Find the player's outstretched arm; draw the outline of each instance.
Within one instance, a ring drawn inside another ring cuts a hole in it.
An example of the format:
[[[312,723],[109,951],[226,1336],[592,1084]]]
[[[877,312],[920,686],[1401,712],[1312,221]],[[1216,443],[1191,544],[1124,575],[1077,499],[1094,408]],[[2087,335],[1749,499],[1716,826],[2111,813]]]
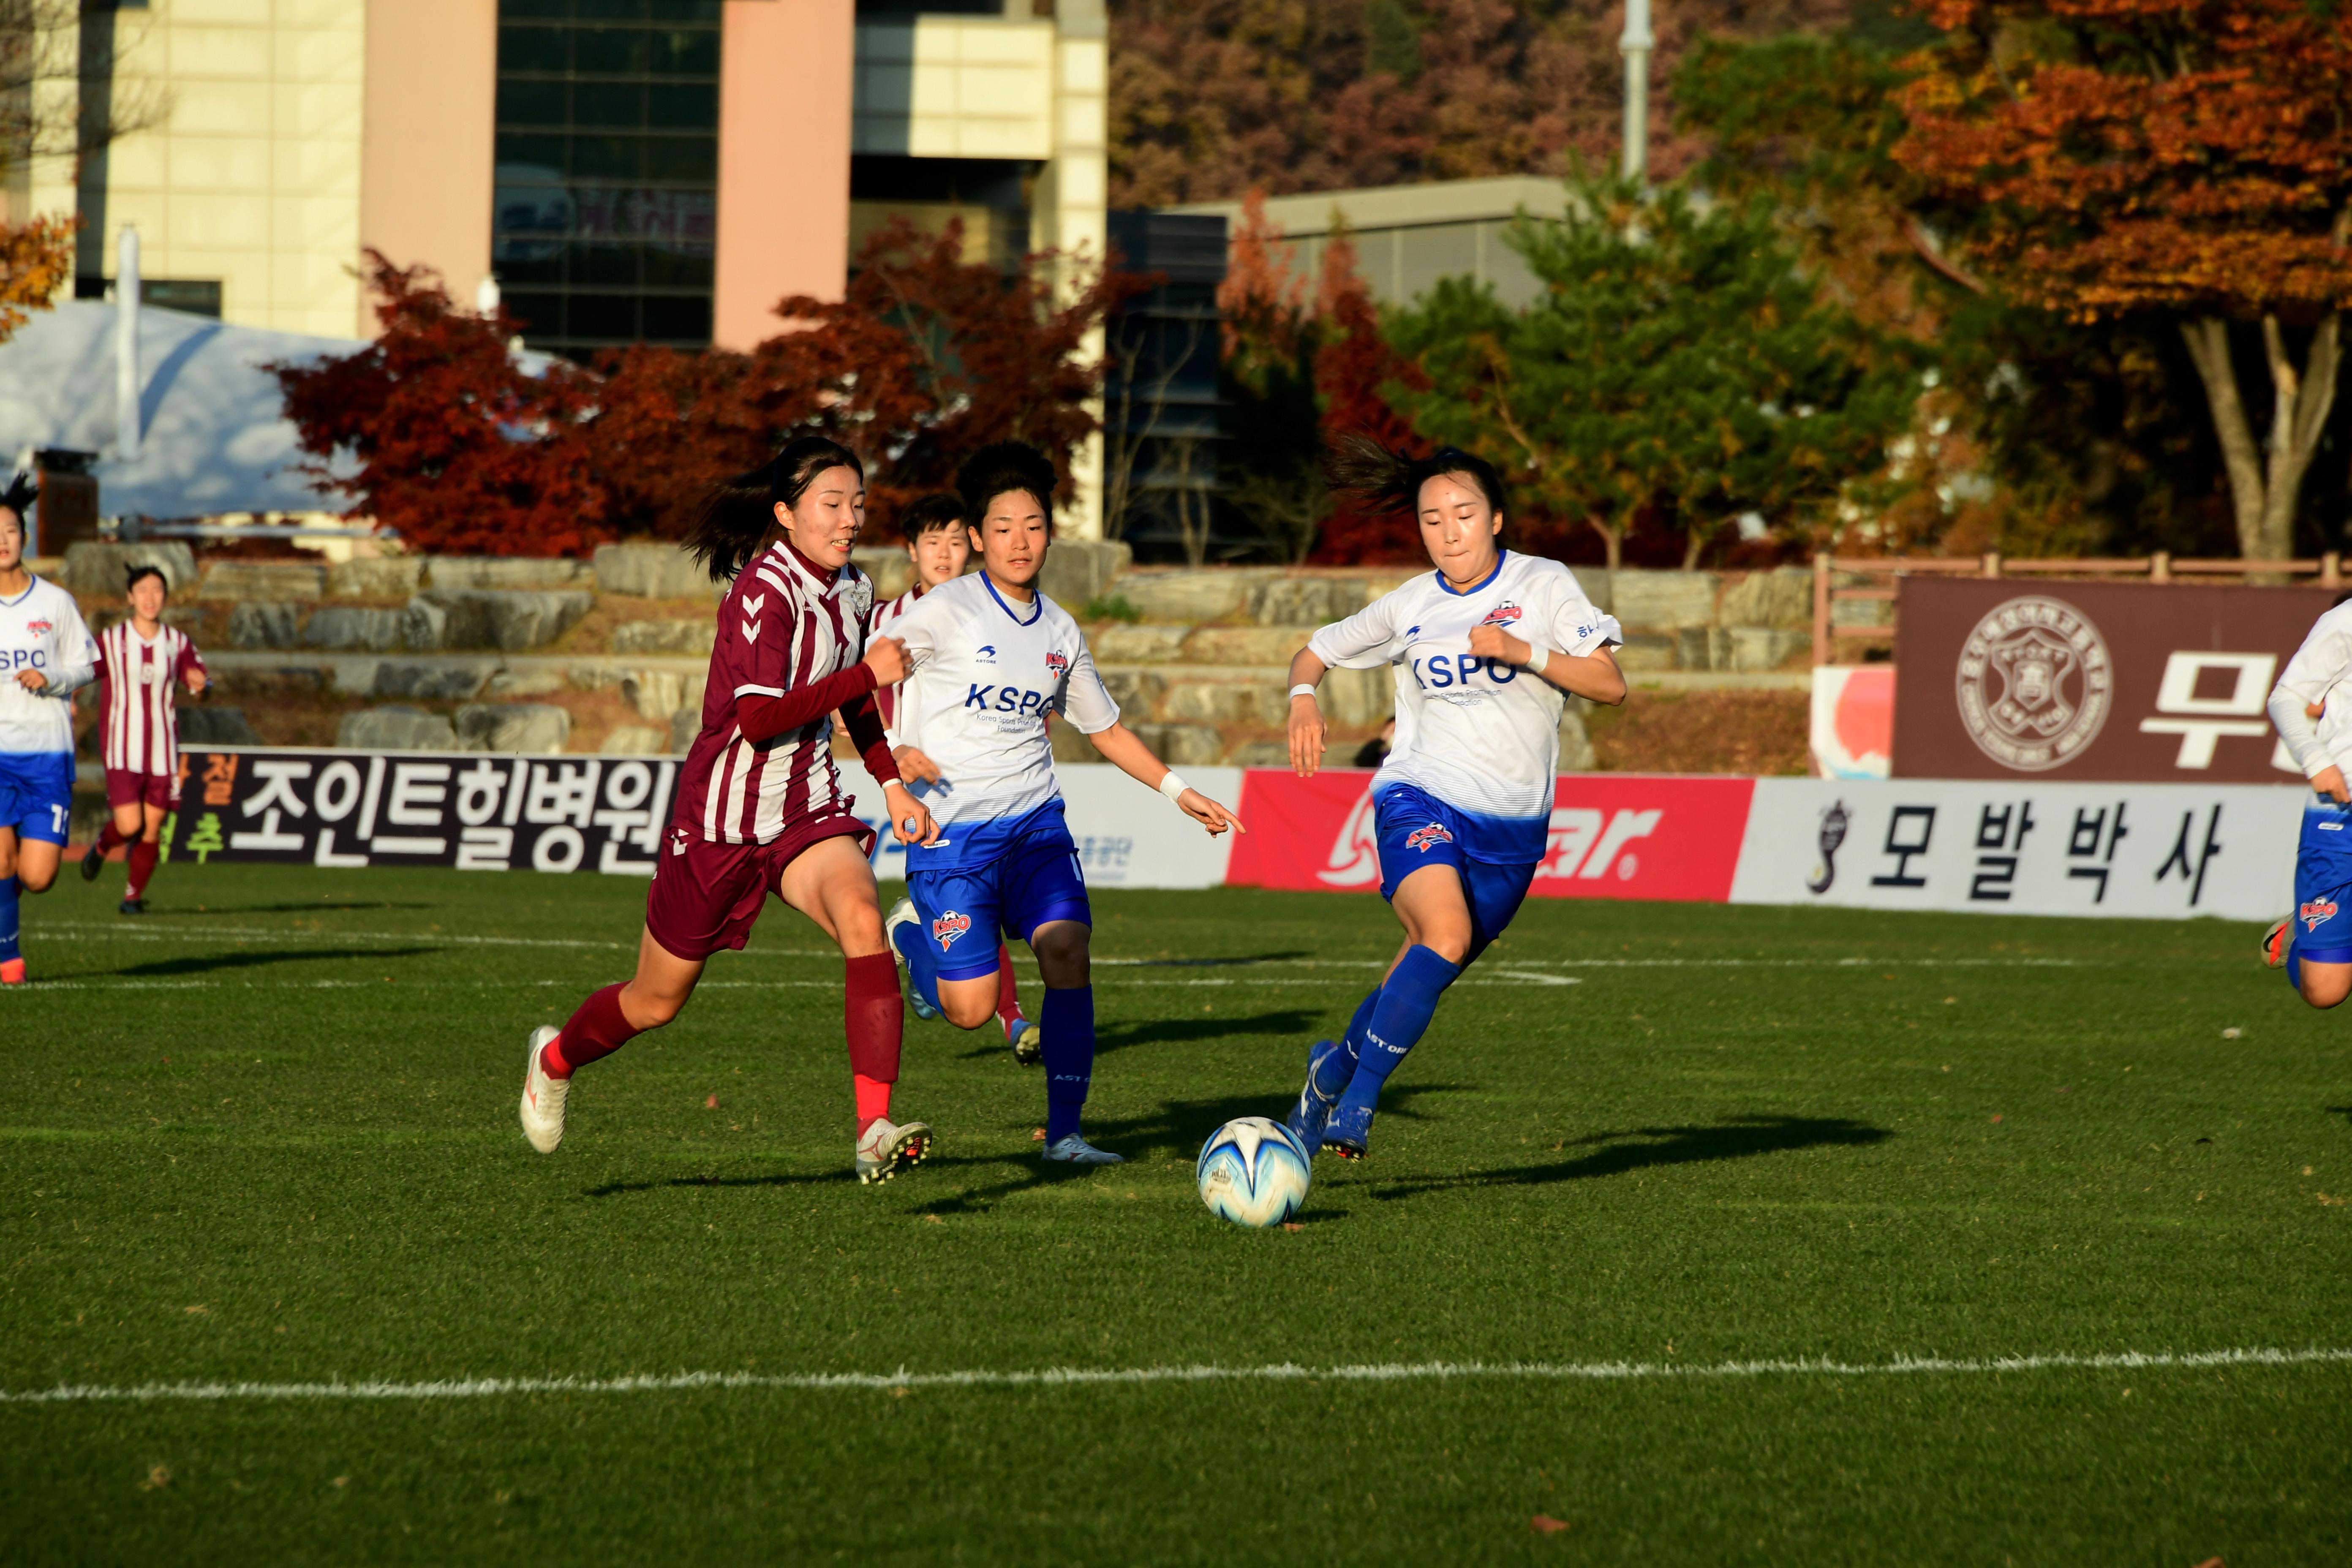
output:
[[[1474,656],[1529,668],[1549,683],[1571,694],[1608,707],[1622,704],[1627,694],[1627,683],[1605,643],[1585,657],[1552,650],[1539,658],[1532,645],[1506,632],[1499,625],[1484,625],[1472,631],[1468,648]]]
[[[1323,659],[1307,647],[1293,657],[1288,678],[1291,695],[1288,705],[1287,733],[1290,759],[1295,773],[1302,778],[1314,776],[1328,744],[1328,730],[1314,690],[1328,669]]]
[[[1187,785],[1123,724],[1116,722],[1088,736],[1099,753],[1108,762],[1139,782],[1168,796],[1185,814],[1202,825],[1213,837],[1231,828],[1247,831],[1227,807]]]

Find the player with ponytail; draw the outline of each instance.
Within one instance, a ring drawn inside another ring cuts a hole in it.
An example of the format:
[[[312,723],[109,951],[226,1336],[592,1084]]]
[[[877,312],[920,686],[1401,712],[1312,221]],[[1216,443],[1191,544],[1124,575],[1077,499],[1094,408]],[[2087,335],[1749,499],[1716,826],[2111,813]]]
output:
[[[657,861],[634,979],[594,992],[562,1027],[532,1034],[520,1116],[533,1148],[551,1153],[562,1141],[570,1081],[576,1070],[677,1016],[715,951],[743,947],[770,892],[813,921],[839,947],[845,963],[845,1028],[857,1101],[856,1171],[861,1182],[882,1182],[927,1155],[932,1134],[921,1122],[895,1123],[889,1116],[903,1031],[903,1008],[869,859],[875,836],[853,813],[831,757],[832,713],[837,709],[870,773],[882,784],[897,838],[913,844],[937,837],[929,811],[901,784],[873,698],[908,672],[903,642],[866,634],[874,587],[849,558],[865,519],[864,466],[855,453],[829,439],[809,437],[790,441],[767,466],[712,488],[685,542],[717,581],[732,581],[720,605],[700,730],[690,749]]]

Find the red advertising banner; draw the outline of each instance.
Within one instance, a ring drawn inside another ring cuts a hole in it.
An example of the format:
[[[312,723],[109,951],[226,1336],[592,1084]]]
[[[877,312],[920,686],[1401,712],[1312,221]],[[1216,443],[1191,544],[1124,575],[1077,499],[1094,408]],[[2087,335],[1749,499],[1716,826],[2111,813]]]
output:
[[[1578,774],[1558,778],[1547,854],[1530,888],[1533,896],[1722,902],[1728,899],[1738,865],[1755,784],[1752,778]],[[1374,890],[1380,879],[1369,769],[1330,770],[1306,781],[1280,769],[1247,769],[1239,812],[1252,829],[1233,847],[1227,884],[1308,890]]]

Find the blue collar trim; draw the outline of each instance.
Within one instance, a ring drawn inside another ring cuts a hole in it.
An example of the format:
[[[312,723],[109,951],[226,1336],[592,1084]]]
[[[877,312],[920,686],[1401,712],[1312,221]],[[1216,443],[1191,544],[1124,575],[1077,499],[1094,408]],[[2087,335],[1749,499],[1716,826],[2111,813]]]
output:
[[[1466,589],[1454,589],[1445,578],[1441,568],[1437,575],[1438,584],[1442,590],[1454,596],[1467,596],[1477,593],[1492,584],[1499,574],[1507,556],[1507,551],[1498,549],[1497,560],[1494,568],[1482,581]]]
[[[15,598],[0,598],[0,604],[12,607],[24,602],[40,584],[41,580],[37,574],[27,572],[28,580],[27,588]]]
[[[1030,614],[1025,620],[1013,609],[998,591],[984,567],[980,574],[988,592],[1008,616],[1018,626],[1025,627],[1034,624],[1042,615],[1043,596],[1033,587],[1033,596]]]

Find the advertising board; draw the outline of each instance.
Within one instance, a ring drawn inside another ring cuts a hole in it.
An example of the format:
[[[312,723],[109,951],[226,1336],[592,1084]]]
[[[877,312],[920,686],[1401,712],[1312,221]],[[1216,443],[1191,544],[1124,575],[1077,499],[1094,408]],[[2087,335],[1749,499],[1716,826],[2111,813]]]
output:
[[[1925,779],[2053,777],[2073,780],[2274,784],[2298,775],[2265,719],[2264,705],[2275,677],[2336,594],[2327,589],[1908,577],[1899,578],[1893,775]]]

